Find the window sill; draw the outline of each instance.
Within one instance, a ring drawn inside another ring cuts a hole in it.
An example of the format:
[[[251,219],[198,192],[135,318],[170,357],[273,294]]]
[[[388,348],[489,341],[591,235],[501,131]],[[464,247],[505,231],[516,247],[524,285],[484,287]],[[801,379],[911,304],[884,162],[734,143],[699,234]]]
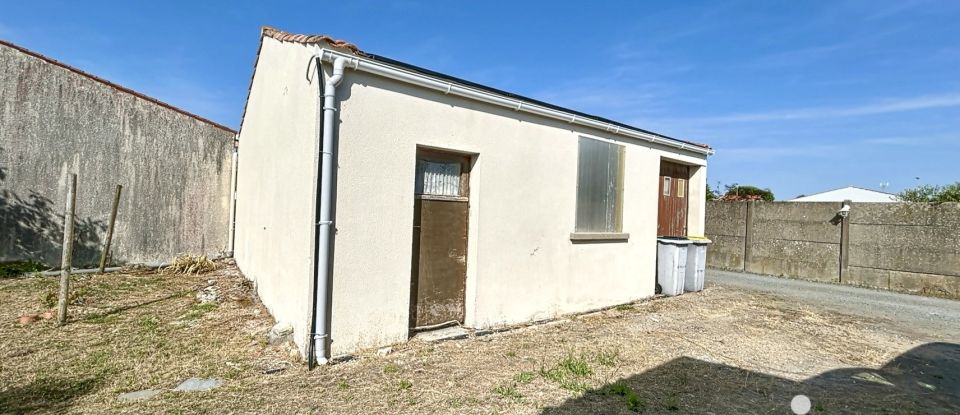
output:
[[[589,242],[593,241],[604,242],[626,242],[629,238],[629,233],[618,233],[596,232],[574,232],[570,234],[570,240],[574,242]]]

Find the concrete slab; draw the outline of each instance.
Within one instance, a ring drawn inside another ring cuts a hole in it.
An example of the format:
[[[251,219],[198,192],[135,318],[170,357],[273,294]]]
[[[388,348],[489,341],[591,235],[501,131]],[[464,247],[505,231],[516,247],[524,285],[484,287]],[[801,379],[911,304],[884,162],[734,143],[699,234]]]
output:
[[[206,391],[211,390],[222,385],[223,381],[219,379],[212,378],[208,379],[196,378],[189,378],[176,387],[173,391],[183,392]]]
[[[118,399],[122,401],[136,401],[148,399],[153,397],[161,393],[163,391],[156,389],[148,389],[139,391],[124,393],[119,395]]]
[[[467,338],[469,334],[467,330],[458,326],[456,326],[421,332],[415,335],[414,338],[415,339],[427,342],[434,342]]]

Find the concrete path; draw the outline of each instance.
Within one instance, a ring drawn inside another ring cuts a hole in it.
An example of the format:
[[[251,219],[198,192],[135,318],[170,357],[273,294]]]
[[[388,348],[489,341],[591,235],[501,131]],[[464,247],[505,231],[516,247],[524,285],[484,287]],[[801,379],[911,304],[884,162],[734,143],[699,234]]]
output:
[[[836,284],[822,283],[716,270],[707,270],[706,281],[708,285],[750,290],[768,293],[798,301],[809,305],[852,315],[888,320],[900,330],[932,339],[960,342],[960,301],[919,296]]]

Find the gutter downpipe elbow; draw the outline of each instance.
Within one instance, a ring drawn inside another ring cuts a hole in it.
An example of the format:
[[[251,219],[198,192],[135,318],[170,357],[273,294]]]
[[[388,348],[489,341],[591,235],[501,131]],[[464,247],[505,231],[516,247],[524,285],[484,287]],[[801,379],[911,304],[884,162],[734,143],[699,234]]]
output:
[[[329,361],[330,329],[329,325],[331,304],[329,300],[330,280],[330,251],[333,222],[331,216],[332,205],[334,197],[332,177],[334,173],[335,159],[333,152],[335,148],[336,104],[336,88],[342,79],[347,57],[336,57],[333,61],[333,75],[326,80],[323,90],[323,110],[320,182],[319,193],[320,197],[317,227],[318,232],[316,258],[315,302],[316,306],[312,340],[315,360],[319,364],[325,364]],[[318,64],[323,61],[323,52],[321,49]]]

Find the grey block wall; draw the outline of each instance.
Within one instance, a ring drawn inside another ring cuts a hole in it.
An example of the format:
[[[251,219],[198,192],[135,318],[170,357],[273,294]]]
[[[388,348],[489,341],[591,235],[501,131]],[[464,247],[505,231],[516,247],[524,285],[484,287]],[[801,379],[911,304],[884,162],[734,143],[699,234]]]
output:
[[[960,297],[960,203],[947,203],[938,205],[910,203],[884,204],[854,204],[850,216],[850,251],[847,283],[880,288],[934,295]]]
[[[789,277],[802,277],[806,279],[822,281],[838,281],[840,261],[840,226],[830,223],[840,206],[838,203],[814,202],[780,203],[762,203],[758,202],[754,204],[753,222],[751,228],[751,243],[750,247],[752,255],[745,268],[746,272]]]
[[[78,173],[77,220],[77,242],[74,265],[89,265],[98,262],[116,184],[124,185],[114,238],[114,263],[149,263],[167,260],[180,253],[216,254],[228,248],[232,150],[235,132],[69,69],[9,45],[0,43],[0,261],[35,259],[52,265],[59,264],[66,190],[69,174]]]
[[[828,282],[834,282],[922,294],[960,298],[960,204],[854,203],[847,221],[849,225],[848,245],[842,246],[842,229],[836,213],[841,204],[829,202],[806,203],[788,202],[708,202],[706,218],[707,236],[716,242],[708,249],[708,266],[713,268]],[[847,253],[847,269],[842,271],[841,253],[845,249]]]
[[[708,250],[707,267],[718,269],[740,271],[744,270],[744,251],[747,204],[734,202],[708,202],[705,214],[705,235],[713,241]]]

